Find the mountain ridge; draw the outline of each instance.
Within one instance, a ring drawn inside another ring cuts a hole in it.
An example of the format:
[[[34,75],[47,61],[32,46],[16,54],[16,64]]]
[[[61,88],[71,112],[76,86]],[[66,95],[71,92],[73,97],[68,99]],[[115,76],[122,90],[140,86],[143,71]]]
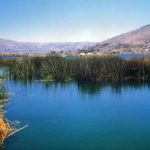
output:
[[[45,43],[33,42],[21,42],[13,40],[5,39],[0,38],[0,54],[27,54],[42,53],[42,54],[46,53],[50,53],[54,52],[59,53],[72,53],[79,52],[77,53],[84,52],[90,52],[109,53],[150,53],[150,24],[147,25],[132,31],[116,36],[104,41],[100,42],[49,42]]]
[[[91,50],[96,51],[107,53],[126,53],[150,53],[150,24],[149,24],[145,26],[144,26],[132,31],[119,35],[109,39],[102,42],[97,43],[95,46],[91,47]]]

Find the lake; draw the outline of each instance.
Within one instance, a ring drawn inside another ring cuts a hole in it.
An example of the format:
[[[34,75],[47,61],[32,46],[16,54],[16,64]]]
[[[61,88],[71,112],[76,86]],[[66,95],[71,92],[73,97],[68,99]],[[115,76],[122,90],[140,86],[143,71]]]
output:
[[[150,54],[119,54],[118,57],[122,59],[132,59],[145,58],[149,58],[150,56]]]
[[[5,109],[8,112],[4,114],[6,118],[13,121],[16,120],[20,121],[22,125],[28,124],[29,126],[6,140],[4,144],[4,150],[149,150],[150,148],[150,85],[137,83],[112,85],[102,84],[78,84],[73,82],[71,83],[62,84],[58,83],[46,84],[34,81],[27,84],[24,84],[20,82],[16,82],[9,80],[5,82],[6,89],[10,92],[10,100]]]
[[[30,58],[30,56],[0,56],[0,59],[7,60],[21,60],[26,58]]]

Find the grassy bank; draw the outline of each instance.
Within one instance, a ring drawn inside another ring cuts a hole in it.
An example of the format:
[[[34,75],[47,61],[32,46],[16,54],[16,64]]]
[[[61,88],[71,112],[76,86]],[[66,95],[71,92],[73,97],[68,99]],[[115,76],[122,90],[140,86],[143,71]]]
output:
[[[78,57],[74,59],[68,59],[61,57],[57,55],[49,55],[51,56],[44,57],[40,57],[26,58],[19,60],[0,60],[0,66],[6,69],[7,69],[9,77],[15,79],[26,80],[30,80],[35,79],[33,80],[52,81],[66,81],[73,80],[83,82],[100,82],[104,81],[113,82],[121,80],[150,80],[150,60],[149,58],[145,58],[129,60],[124,60],[116,57],[112,57],[104,56],[106,57],[94,56]]]

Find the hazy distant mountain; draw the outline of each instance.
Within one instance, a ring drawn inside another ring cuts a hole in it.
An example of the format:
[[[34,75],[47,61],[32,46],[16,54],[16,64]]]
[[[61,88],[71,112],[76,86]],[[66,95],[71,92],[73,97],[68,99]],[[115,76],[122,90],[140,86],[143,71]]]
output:
[[[46,53],[50,53],[55,51],[56,53],[61,52],[69,52],[84,51],[88,51],[104,53],[150,53],[150,24],[145,26],[138,29],[115,37],[102,42],[97,43],[91,42],[74,42],[54,43],[40,43],[24,42],[20,42],[2,39],[0,39],[0,54],[21,54]]]
[[[150,24],[145,26],[144,26],[136,30],[123,34],[107,40],[103,42],[98,43],[94,46],[90,48],[90,50],[99,51],[105,53],[150,53]]]
[[[54,52],[58,53],[63,52],[72,52],[77,51],[83,49],[87,49],[87,48],[95,45],[95,43],[89,42],[73,42],[55,43],[41,43],[23,42],[12,41],[10,40],[0,39],[0,53],[3,54],[25,54],[44,53],[49,53]]]

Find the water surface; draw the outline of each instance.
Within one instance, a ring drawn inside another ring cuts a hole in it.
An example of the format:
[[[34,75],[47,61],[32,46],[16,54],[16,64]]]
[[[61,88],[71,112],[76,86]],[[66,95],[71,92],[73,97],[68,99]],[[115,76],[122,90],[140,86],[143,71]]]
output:
[[[73,83],[63,84],[54,84],[46,85],[34,81],[28,84],[16,83],[14,81],[8,80],[6,83],[6,88],[12,93],[10,96],[10,101],[5,109],[8,112],[4,115],[10,120],[19,120],[24,125],[28,123],[29,127],[13,136],[6,141],[4,145],[4,150],[150,150],[150,90],[148,85],[140,85],[139,83],[128,85],[121,84],[112,86],[104,84],[98,85],[85,85]]]
[[[150,58],[150,54],[122,54],[118,55],[119,58],[124,59],[132,59],[145,58]]]

